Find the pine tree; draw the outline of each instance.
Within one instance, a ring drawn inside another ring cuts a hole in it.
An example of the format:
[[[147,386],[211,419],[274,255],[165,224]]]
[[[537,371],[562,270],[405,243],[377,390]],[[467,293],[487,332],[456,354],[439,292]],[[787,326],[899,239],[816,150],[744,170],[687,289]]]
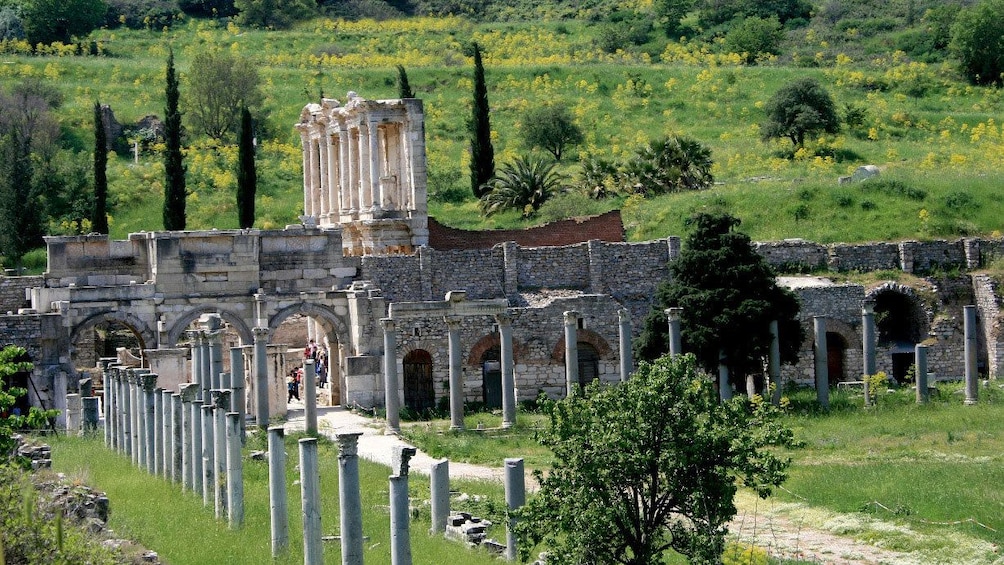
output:
[[[398,78],[399,98],[404,99],[415,98],[415,92],[411,89],[406,71],[403,65],[397,64]]]
[[[107,234],[109,230],[107,216],[107,194],[108,188],[106,168],[107,164],[107,147],[106,134],[102,117],[100,102],[95,102],[94,109],[94,134],[95,138],[94,161],[94,206],[91,219],[92,231],[103,234]]]
[[[243,229],[247,229],[253,226],[255,218],[255,199],[257,180],[255,157],[254,136],[253,124],[250,112],[247,107],[243,107],[241,114],[239,145],[239,152],[237,176],[237,205],[239,226]]]
[[[489,116],[489,106],[483,65],[479,44],[473,43],[475,65],[472,119],[470,126],[471,134],[471,179],[472,191],[476,197],[481,198],[487,191],[485,184],[494,177],[495,172],[494,157],[494,152],[491,140],[491,132]]]
[[[168,56],[166,75],[166,91],[165,128],[166,150],[164,156],[165,178],[165,196],[163,212],[164,229],[169,230],[184,230],[186,226],[186,194],[185,169],[182,152],[182,117],[179,108],[179,87],[174,65],[173,49],[171,49]]]

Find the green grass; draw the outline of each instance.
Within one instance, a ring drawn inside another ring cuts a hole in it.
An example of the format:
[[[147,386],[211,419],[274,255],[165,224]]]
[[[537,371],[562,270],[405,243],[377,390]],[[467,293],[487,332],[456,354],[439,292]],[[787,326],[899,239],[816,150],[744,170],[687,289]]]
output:
[[[817,69],[797,67],[791,58],[757,67],[735,66],[689,42],[652,55],[638,50],[615,55],[602,53],[594,44],[598,26],[576,21],[475,24],[456,18],[414,19],[379,22],[308,21],[284,32],[264,32],[191,19],[166,30],[96,30],[92,35],[109,57],[31,57],[6,54],[0,72],[4,83],[35,75],[55,82],[66,96],[60,114],[68,144],[89,151],[91,110],[95,100],[110,104],[121,122],[130,123],[147,114],[163,114],[163,68],[168,45],[174,45],[185,102],[186,73],[194,53],[217,47],[251,59],[261,71],[268,113],[259,164],[258,227],[277,228],[295,222],[302,201],[299,142],[293,127],[303,106],[323,95],[342,99],[352,89],[369,98],[396,97],[395,64],[402,63],[425,108],[431,214],[445,224],[465,228],[510,227],[623,207],[629,240],[683,234],[683,220],[695,210],[724,207],[744,220],[743,228],[756,240],[801,237],[824,242],[947,237],[991,233],[1000,228],[996,188],[1004,180],[999,117],[1004,97],[1001,90],[969,87],[947,66],[918,67],[891,53],[853,52],[854,42],[794,34],[799,49],[825,53]],[[712,149],[718,186],[705,192],[664,196],[644,202],[617,198],[597,203],[574,197],[559,198],[528,223],[512,215],[481,219],[474,200],[456,197],[469,192],[465,124],[469,113],[471,68],[463,46],[474,38],[484,47],[497,165],[526,151],[519,140],[524,110],[545,100],[567,105],[586,136],[561,167],[573,180],[587,154],[622,160],[641,144],[669,132],[698,138]],[[815,76],[830,90],[839,108],[850,102],[866,109],[863,126],[812,143],[793,159],[787,142],[761,143],[758,125],[764,118],[762,105],[783,83],[800,76]],[[188,156],[189,228],[235,227],[234,149],[214,148],[191,131]],[[159,153],[142,154],[139,166],[126,157],[112,159],[109,168],[110,191],[119,204],[112,214],[112,235],[120,238],[132,231],[160,229],[163,185]],[[884,176],[925,192],[922,201],[869,191],[866,184],[837,187],[836,178],[863,164],[879,164]],[[922,97],[902,93],[897,85],[920,81],[929,87]],[[951,196],[961,191],[970,197],[962,206]],[[836,59],[845,47],[852,60]]]
[[[287,482],[290,535],[290,553],[275,561],[271,560],[267,462],[245,461],[245,525],[239,530],[229,530],[225,522],[215,520],[211,507],[203,508],[201,496],[182,492],[179,486],[138,470],[127,458],[107,450],[98,438],[53,438],[53,469],[109,494],[112,514],[108,526],[119,535],[133,539],[158,552],[165,562],[174,564],[235,563],[301,563],[303,558],[300,492],[297,480],[298,450],[295,438],[287,438]],[[412,552],[416,563],[457,563],[484,564],[497,563],[497,558],[479,550],[429,534],[428,487],[428,478],[412,474],[410,481],[412,504],[420,509],[411,525]],[[390,554],[387,467],[360,460],[361,487],[364,521],[366,563],[390,563]],[[322,529],[325,536],[338,533],[338,475],[337,448],[327,441],[321,441],[319,449],[319,472],[321,480]],[[467,481],[451,481],[451,489],[487,497],[488,502],[471,508],[475,513],[499,508],[502,500],[501,485]],[[337,540],[324,544],[326,562],[337,563],[341,557]],[[504,539],[504,529],[496,529],[492,535]]]
[[[452,460],[489,466],[502,466],[506,457],[522,457],[527,470],[546,469],[552,464],[553,455],[534,440],[534,430],[546,424],[546,418],[539,414],[518,413],[516,425],[508,429],[501,429],[501,416],[485,413],[473,413],[464,416],[465,431],[451,431],[449,419],[426,422],[407,423],[402,426],[402,435],[408,441],[421,447],[423,451],[436,458],[448,457]],[[478,430],[479,423],[485,430]]]

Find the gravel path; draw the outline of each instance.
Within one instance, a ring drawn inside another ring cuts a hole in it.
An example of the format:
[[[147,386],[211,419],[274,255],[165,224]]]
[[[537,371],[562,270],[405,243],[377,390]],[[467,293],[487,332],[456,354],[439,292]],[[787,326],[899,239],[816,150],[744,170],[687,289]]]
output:
[[[840,536],[805,525],[801,518],[788,514],[784,509],[791,505],[775,505],[768,501],[761,501],[752,496],[739,496],[736,501],[739,512],[729,527],[732,537],[743,543],[753,543],[775,557],[801,560],[807,562],[840,565],[869,564],[895,564],[918,563],[916,557],[883,549],[844,536]],[[386,435],[381,421],[358,415],[339,407],[319,407],[318,412],[318,426],[321,433],[333,439],[337,433],[360,432],[359,454],[362,458],[390,466],[391,446],[408,444],[396,435]],[[502,481],[502,469],[454,462],[450,461],[450,478],[458,478]],[[285,428],[290,431],[302,431],[304,427],[302,404],[290,403],[289,419]],[[428,476],[430,465],[436,460],[420,451],[411,461],[411,469]],[[532,490],[536,486],[528,479],[527,489]]]

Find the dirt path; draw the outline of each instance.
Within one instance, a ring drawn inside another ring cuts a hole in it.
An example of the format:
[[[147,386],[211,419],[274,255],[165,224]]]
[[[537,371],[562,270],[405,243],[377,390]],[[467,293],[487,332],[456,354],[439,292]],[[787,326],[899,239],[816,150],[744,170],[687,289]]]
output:
[[[847,536],[836,535],[815,526],[823,518],[807,516],[797,505],[760,500],[751,495],[740,495],[735,502],[739,512],[729,527],[733,539],[745,544],[752,544],[767,551],[773,557],[799,560],[804,562],[840,565],[867,564],[899,564],[922,563],[916,556],[888,550],[856,540]],[[407,443],[397,436],[384,434],[382,423],[337,407],[318,409],[318,426],[321,433],[332,438],[338,433],[360,432],[359,455],[365,459],[390,466],[391,446]],[[502,481],[502,470],[478,465],[450,462],[450,477]],[[412,470],[427,475],[433,458],[420,451],[411,461]],[[303,413],[292,404],[286,429],[291,431],[303,429]],[[533,491],[534,485],[528,480],[527,488]]]

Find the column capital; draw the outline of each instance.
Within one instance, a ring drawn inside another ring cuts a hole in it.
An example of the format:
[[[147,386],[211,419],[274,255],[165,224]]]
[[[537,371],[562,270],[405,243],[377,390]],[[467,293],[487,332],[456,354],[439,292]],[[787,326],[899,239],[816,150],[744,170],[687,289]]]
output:
[[[358,439],[362,434],[362,432],[350,432],[346,433],[339,433],[335,435],[339,446],[339,458],[341,459],[359,456],[358,455]]]
[[[416,448],[402,445],[397,445],[392,448],[392,461],[391,466],[392,476],[402,477],[409,475],[409,464],[410,460],[417,452]]]
[[[197,394],[200,389],[199,385],[195,383],[182,383],[179,387],[181,401],[185,403],[195,402]]]
[[[381,318],[380,323],[382,327],[385,332],[392,332],[396,330],[396,321],[392,318]]]
[[[444,321],[447,325],[450,330],[453,330],[458,328],[462,320],[461,316],[449,315],[444,317]]]
[[[510,326],[513,320],[513,316],[510,312],[506,311],[507,312],[501,312],[494,315],[496,322],[501,326]]]
[[[140,376],[140,382],[141,386],[145,392],[149,393],[153,392],[156,386],[156,382],[158,378],[158,374],[148,373]]]
[[[866,299],[862,301],[862,314],[867,315],[874,314],[874,309],[876,304],[874,299],[870,298],[866,298]]]
[[[577,325],[578,321],[581,317],[580,311],[572,310],[563,312],[564,324],[567,326],[573,325]]]
[[[229,410],[231,391],[223,389],[214,389],[210,391],[214,407]]]
[[[631,321],[631,315],[629,310],[625,308],[621,308],[617,310],[618,317],[618,321],[622,323]]]
[[[271,331],[270,328],[258,326],[253,328],[252,330],[255,340],[263,339],[267,340],[270,336]]]
[[[664,313],[666,314],[668,321],[672,322],[674,321],[678,321],[682,318],[683,308],[681,307],[672,307],[664,309]]]

